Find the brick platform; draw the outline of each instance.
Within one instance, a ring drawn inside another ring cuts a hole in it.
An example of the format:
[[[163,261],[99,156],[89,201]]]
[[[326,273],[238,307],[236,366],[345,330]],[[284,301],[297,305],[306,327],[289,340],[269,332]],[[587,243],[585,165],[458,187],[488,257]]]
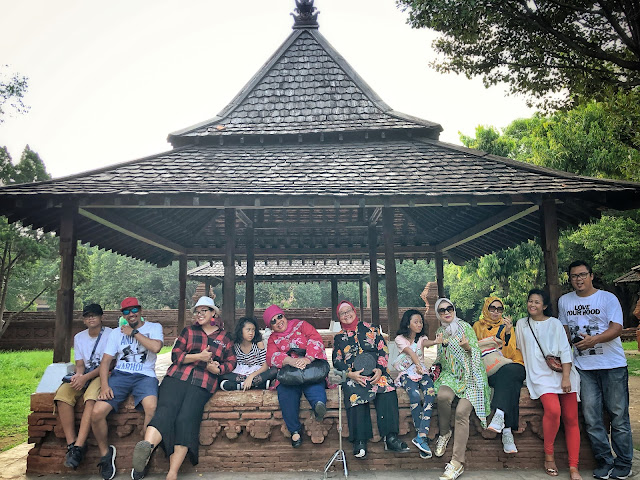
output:
[[[284,425],[275,392],[256,390],[245,392],[217,392],[205,408],[200,436],[200,463],[194,468],[187,459],[181,471],[195,472],[230,471],[243,472],[309,470],[322,471],[325,464],[338,447],[338,389],[328,390],[328,412],[322,423],[312,419],[307,401],[302,399],[301,415],[305,430],[303,447],[294,450],[290,445],[289,434]],[[500,437],[494,433],[482,430],[478,419],[473,415],[466,464],[469,469],[529,468],[540,469],[543,463],[542,410],[540,402],[531,400],[524,387],[521,394],[520,425],[522,432],[514,435],[520,453],[513,455],[503,454]],[[93,437],[89,438],[90,447],[85,461],[75,472],[64,467],[65,442],[63,432],[52,412],[53,393],[32,394],[29,421],[29,442],[36,445],[28,454],[27,474],[72,473],[80,474],[95,473],[99,455]],[[445,456],[439,459],[421,460],[417,449],[409,442],[415,433],[412,425],[407,394],[399,389],[400,413],[400,436],[413,447],[410,454],[395,454],[385,452],[375,425],[375,413],[372,408],[375,437],[370,445],[368,459],[359,461],[351,455],[352,446],[347,440],[343,443],[350,470],[372,470],[442,468],[451,456],[452,440]],[[134,409],[130,398],[117,413],[108,417],[110,434],[109,441],[118,447],[116,465],[120,472],[130,472],[133,446],[142,438],[142,414]],[[582,436],[580,466],[587,469],[593,467],[594,462],[586,435],[581,427]],[[556,441],[556,458],[559,467],[566,468],[567,456],[562,426]],[[150,472],[167,472],[169,463],[160,449],[153,456],[150,463]],[[430,438],[438,433],[437,413],[434,409]],[[343,438],[349,435],[343,408]],[[82,401],[76,407],[78,423],[82,412]]]

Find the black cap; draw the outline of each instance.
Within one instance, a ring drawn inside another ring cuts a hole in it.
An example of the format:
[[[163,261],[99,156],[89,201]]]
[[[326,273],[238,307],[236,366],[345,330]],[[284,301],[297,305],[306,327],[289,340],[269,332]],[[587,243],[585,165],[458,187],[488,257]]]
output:
[[[95,303],[94,303],[86,305],[83,309],[82,317],[83,316],[84,317],[93,314],[100,316],[104,315],[103,314],[103,311],[100,305]]]

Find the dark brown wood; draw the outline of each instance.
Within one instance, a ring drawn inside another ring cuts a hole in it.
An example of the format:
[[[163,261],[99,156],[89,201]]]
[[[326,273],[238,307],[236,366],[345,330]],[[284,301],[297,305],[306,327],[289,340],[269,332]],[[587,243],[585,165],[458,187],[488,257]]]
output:
[[[225,324],[226,331],[234,331],[235,323],[235,299],[236,295],[235,274],[235,254],[236,232],[236,214],[234,208],[229,208],[225,210],[225,256],[223,261],[224,265],[223,300],[222,309],[222,318]]]
[[[255,265],[254,244],[255,243],[253,221],[246,229],[246,250],[247,254],[246,267],[245,292],[245,315],[249,317],[254,317],[255,289],[254,266]],[[251,212],[249,217],[253,217],[253,212]]]
[[[73,306],[74,302],[73,275],[74,265],[77,246],[76,229],[77,206],[68,204],[64,206],[61,217],[59,234],[60,238],[59,250],[60,256],[60,285],[57,293],[56,314],[54,337],[53,363],[70,362],[70,357],[72,334]]]
[[[211,280],[209,279],[205,279],[204,281],[205,291],[204,289],[205,295],[206,296],[210,296],[211,290]]]
[[[558,237],[557,214],[555,199],[547,199],[543,201],[541,208],[541,240],[543,250],[547,288],[551,298],[551,305],[554,316],[557,316],[557,304],[561,291],[558,274]]]
[[[359,318],[362,319],[364,318],[364,308],[363,281],[361,278],[358,283],[359,285],[359,307],[360,313]]]
[[[337,314],[338,298],[338,284],[337,279],[331,279],[330,283],[331,285],[331,295],[332,317],[332,321],[339,321],[339,318]]]
[[[444,292],[443,279],[444,275],[443,270],[443,252],[436,252],[434,258],[436,270],[436,280],[438,292],[438,297],[444,297]]]
[[[182,332],[185,325],[186,305],[186,293],[187,271],[187,258],[184,254],[179,257],[179,292],[178,315],[177,332]]]
[[[370,286],[370,299],[372,319],[372,324],[377,327],[380,323],[378,275],[377,270],[377,232],[375,224],[370,224],[368,228],[368,236],[370,268],[369,284]]]
[[[395,260],[394,243],[394,230],[393,225],[394,215],[394,211],[393,207],[383,207],[383,233],[385,252],[385,276],[387,309],[387,316],[389,324],[389,335],[395,334],[399,326],[397,281]]]

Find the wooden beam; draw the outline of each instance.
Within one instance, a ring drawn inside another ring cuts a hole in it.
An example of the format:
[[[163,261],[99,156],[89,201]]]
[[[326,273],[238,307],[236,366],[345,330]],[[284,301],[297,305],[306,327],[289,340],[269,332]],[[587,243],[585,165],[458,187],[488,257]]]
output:
[[[370,266],[370,277],[369,281],[370,289],[371,323],[375,326],[379,326],[379,290],[378,283],[377,260],[377,233],[375,224],[370,224],[368,230],[368,242]]]
[[[222,318],[225,323],[225,330],[233,332],[235,327],[235,300],[236,296],[235,273],[235,254],[236,226],[235,222],[236,216],[235,209],[229,208],[225,210],[225,237],[226,243],[225,247],[224,268],[223,297],[222,314]]]
[[[64,205],[60,217],[59,243],[60,263],[60,282],[57,294],[53,360],[54,363],[70,361],[74,296],[73,281],[74,262],[77,248],[76,221],[77,207],[73,205]]]
[[[380,219],[382,215],[382,208],[380,207],[376,207],[378,208],[375,208],[369,220],[369,224],[372,225],[376,225]]]
[[[445,296],[443,282],[443,276],[444,278],[443,269],[443,256],[442,252],[436,252],[434,259],[435,260],[436,274],[436,278],[438,293],[438,297],[441,298]]]
[[[541,238],[545,267],[546,284],[551,298],[551,306],[554,316],[557,316],[557,303],[560,296],[560,288],[558,274],[558,238],[557,215],[556,205],[554,199],[544,199],[541,208],[542,212],[541,219]]]
[[[333,278],[330,281],[331,289],[332,321],[339,321],[340,320],[337,314],[338,298],[338,290],[337,279]]]
[[[394,335],[399,326],[397,281],[395,260],[394,243],[394,230],[393,226],[394,218],[394,207],[383,207],[383,232],[385,252],[385,278],[387,305],[388,335]]]
[[[250,224],[247,224],[246,233],[246,263],[245,298],[245,316],[250,317],[254,316],[255,293],[254,274],[255,259],[254,248],[255,239],[254,236],[254,221],[250,218]],[[253,211],[249,214],[253,217]]]
[[[186,255],[181,255],[179,258],[179,292],[178,315],[178,320],[176,332],[178,336],[185,326],[186,304],[186,292],[187,270],[187,259]]]
[[[344,256],[342,257],[366,255],[370,253],[369,247],[364,245],[339,247],[307,247],[297,248],[293,244],[290,249],[266,246],[261,248],[254,248],[255,255],[260,258],[295,257],[317,257],[322,258],[334,256]],[[214,247],[208,248],[198,247],[186,248],[186,254],[192,259],[198,257],[207,259],[213,257],[222,258],[225,254],[225,248]],[[428,245],[409,245],[405,246],[395,246],[395,254],[400,255],[431,254],[435,253],[435,247]],[[238,248],[235,255],[241,257],[246,257],[246,248]],[[380,246],[377,250],[379,254],[384,254],[384,246]]]
[[[253,227],[253,222],[246,213],[242,210],[238,209],[236,212],[236,214],[239,219],[245,226],[249,227]]]
[[[164,238],[114,214],[110,213],[108,214],[103,212],[99,215],[84,209],[79,209],[79,213],[83,216],[130,237],[145,243],[178,255],[182,255],[186,254],[186,249],[182,246]]]
[[[360,314],[359,316],[361,321],[364,321],[364,302],[363,281],[361,278],[358,282],[359,286],[359,306]]]
[[[470,241],[502,227],[508,224],[528,215],[538,210],[538,205],[525,207],[521,206],[509,207],[499,214],[491,217],[460,233],[436,245],[435,250],[443,252]]]

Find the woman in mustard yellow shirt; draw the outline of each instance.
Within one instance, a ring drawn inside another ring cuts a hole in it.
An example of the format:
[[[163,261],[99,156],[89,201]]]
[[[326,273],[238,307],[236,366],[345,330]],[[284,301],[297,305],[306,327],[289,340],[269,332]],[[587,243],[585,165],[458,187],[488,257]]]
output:
[[[516,347],[516,341],[515,334],[510,317],[503,317],[504,305],[501,299],[495,296],[490,296],[485,301],[480,319],[472,325],[478,340],[489,337],[498,337],[502,342],[501,353],[513,362],[504,365],[496,372],[488,378],[488,383],[494,390],[491,406],[496,411],[488,429],[502,434],[503,449],[505,453],[518,453],[514,440],[512,429],[518,429],[519,419],[519,406],[520,392],[525,376],[524,360],[521,353]]]

